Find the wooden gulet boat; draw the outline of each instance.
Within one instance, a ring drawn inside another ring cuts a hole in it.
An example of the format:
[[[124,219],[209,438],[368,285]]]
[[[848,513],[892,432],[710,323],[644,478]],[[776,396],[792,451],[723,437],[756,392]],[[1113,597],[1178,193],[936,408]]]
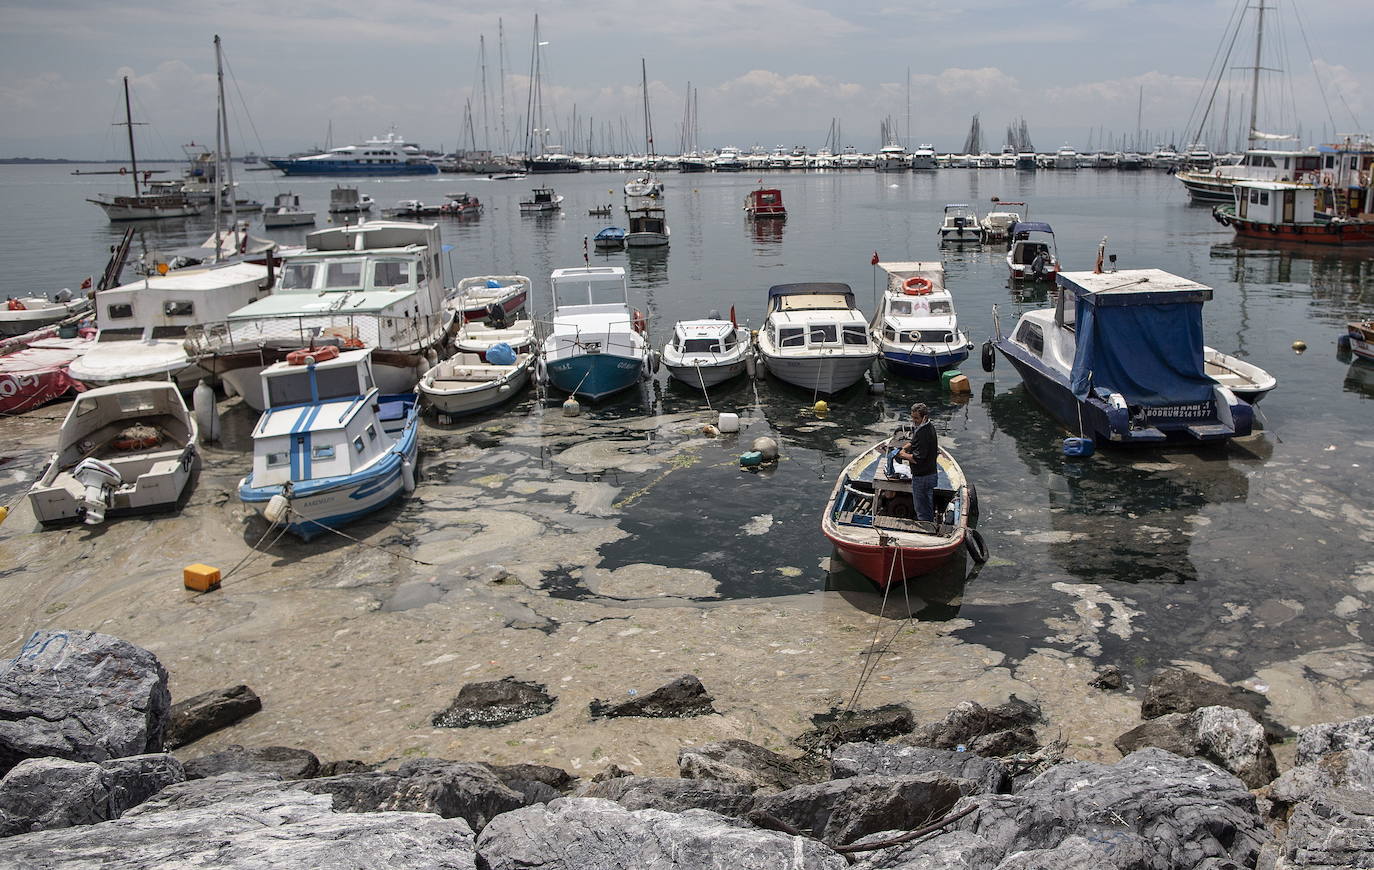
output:
[[[887,459],[890,451],[904,443],[907,432],[902,431],[873,445],[848,464],[839,475],[822,516],[821,529],[845,561],[882,588],[933,572],[948,562],[966,543],[977,561],[986,560],[986,551],[976,530],[978,507],[976,491],[950,453],[942,448],[937,459],[939,477],[935,494],[935,523],[915,521],[909,479],[891,474]]]

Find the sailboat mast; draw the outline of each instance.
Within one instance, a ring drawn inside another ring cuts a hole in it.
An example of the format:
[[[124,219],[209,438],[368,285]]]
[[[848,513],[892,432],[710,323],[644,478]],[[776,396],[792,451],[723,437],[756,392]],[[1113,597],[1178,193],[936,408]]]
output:
[[[491,150],[490,136],[488,90],[487,77],[487,64],[485,50],[485,34],[479,36],[479,50],[481,65],[482,99],[482,110],[484,126],[484,145],[487,150]]]
[[[647,85],[647,71],[645,59],[641,57],[642,79],[642,87],[645,123],[646,155],[651,158],[655,157]]]
[[[509,150],[511,146],[506,119],[506,77],[504,67],[504,44],[503,19],[498,18],[498,59],[500,86],[499,104],[501,131],[501,146],[503,150]]]
[[[237,241],[238,224],[237,217],[237,200],[234,180],[230,140],[227,121],[227,110],[224,96],[220,38],[216,34],[215,39],[217,69],[219,93],[218,98],[223,134],[223,162],[226,168],[227,180],[227,188],[230,200],[231,227]],[[221,188],[221,178],[217,175],[215,181],[217,195]]]
[[[1257,132],[1259,83],[1261,68],[1261,57],[1265,7],[1265,0],[1259,0],[1254,66],[1252,72],[1252,85],[1250,121],[1248,139],[1253,143]]]
[[[217,90],[217,101],[215,126],[214,193],[213,198],[215,251],[214,260],[217,264],[221,260],[222,240],[221,208],[222,204],[222,190],[218,180],[222,177],[222,163],[226,133],[223,122],[223,76],[219,37],[215,34],[214,41],[216,60]]]
[[[131,168],[135,199],[140,196],[134,139],[128,81],[128,77],[126,75],[123,79],[123,84],[126,107],[126,126],[128,133],[128,139]]]

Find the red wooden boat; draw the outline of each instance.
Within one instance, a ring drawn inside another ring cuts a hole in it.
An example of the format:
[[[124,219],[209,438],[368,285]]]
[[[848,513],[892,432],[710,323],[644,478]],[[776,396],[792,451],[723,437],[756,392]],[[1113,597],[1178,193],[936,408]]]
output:
[[[1368,211],[1374,191],[1353,187],[1343,191],[1323,190],[1313,185],[1288,182],[1236,181],[1233,186],[1235,201],[1233,205],[1215,207],[1212,214],[1217,222],[1233,228],[1238,237],[1270,241],[1331,245],[1374,245],[1374,221]],[[1316,207],[1319,194],[1339,202],[1342,214],[1331,214]]]
[[[935,500],[937,523],[916,522],[912,508],[910,480],[889,475],[887,458],[890,451],[905,443],[905,433],[900,433],[867,449],[841,472],[827,504],[821,523],[822,532],[832,541],[842,558],[882,588],[934,571],[949,561],[966,542],[977,561],[987,558],[977,530],[977,494],[952,456],[941,448],[938,460],[939,479]]]
[[[745,198],[744,209],[748,218],[753,219],[785,219],[787,215],[780,190],[759,188],[748,193]]]

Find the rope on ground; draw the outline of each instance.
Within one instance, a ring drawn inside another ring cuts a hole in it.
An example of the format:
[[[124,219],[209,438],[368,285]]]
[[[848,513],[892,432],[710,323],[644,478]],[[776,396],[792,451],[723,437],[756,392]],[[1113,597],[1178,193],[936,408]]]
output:
[[[267,550],[259,548],[268,535],[277,527],[278,523],[271,523],[246,555],[237,563],[222,575],[221,582],[237,572],[251,560]],[[281,529],[277,535],[267,547],[275,546],[287,529],[287,523],[280,523]]]
[[[852,712],[863,690],[876,672],[882,656],[887,651],[908,622],[913,619],[908,588],[903,581],[903,591],[908,615],[896,627],[890,636],[879,645],[882,623],[899,561],[903,559],[900,547],[894,546],[894,554],[884,588],[883,602],[876,620],[874,634],[864,664],[845,709],[846,713]],[[879,536],[880,545],[887,546],[893,540],[884,534]],[[875,510],[878,496],[875,492]]]
[[[409,555],[393,551],[381,546],[367,542],[352,536],[336,528],[328,526],[315,520],[305,517],[293,510],[289,509],[292,515],[303,521],[335,534],[359,545],[380,551],[395,558],[408,560],[418,565],[431,566],[434,564]]]

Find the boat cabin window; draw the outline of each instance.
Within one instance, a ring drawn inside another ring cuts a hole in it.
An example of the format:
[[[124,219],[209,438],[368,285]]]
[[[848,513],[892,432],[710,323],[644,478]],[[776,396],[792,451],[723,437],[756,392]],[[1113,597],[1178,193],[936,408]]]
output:
[[[365,449],[363,440],[360,435],[353,440],[353,445],[357,453],[362,453]]]
[[[894,300],[889,303],[889,313],[895,315],[910,315],[912,312],[912,303],[908,300]]]
[[[369,424],[367,427],[367,434],[370,441],[375,440],[377,436],[377,432],[374,424]]]
[[[422,258],[421,260],[415,260],[415,272],[417,285],[422,286],[425,284],[427,276],[425,262]]]
[[[738,343],[737,335],[732,331],[725,336],[724,343],[724,347],[726,351],[734,350]]]
[[[317,264],[311,263],[293,263],[283,267],[280,282],[280,288],[284,290],[311,289],[314,285],[315,276],[317,269]]]
[[[142,327],[136,327],[132,328],[121,328],[117,329],[105,328],[99,331],[98,343],[141,340],[143,335],[143,331]]]
[[[118,404],[121,412],[127,414],[151,412],[157,410],[157,401],[145,394],[131,393],[118,395]]]
[[[811,324],[809,327],[808,344],[814,345],[819,344],[832,344],[838,342],[838,328],[836,324]]]
[[[933,315],[947,315],[953,313],[952,304],[946,300],[932,300],[930,303],[930,313]]]
[[[342,368],[316,369],[315,374],[317,388],[320,400],[335,399],[355,396],[359,395],[357,371],[354,367]]]
[[[918,343],[949,343],[953,341],[953,336],[949,331],[938,330],[913,330],[909,331],[904,334],[904,340],[909,342]]]
[[[721,351],[720,343],[715,339],[686,339],[683,345],[683,350],[687,352],[710,353],[717,353]]]
[[[268,399],[270,407],[278,407],[304,403],[312,401],[308,371],[303,370],[286,375],[274,376],[268,379]]]
[[[125,319],[133,317],[133,307],[131,303],[115,303],[107,305],[107,314],[110,319]]]
[[[805,344],[805,334],[803,329],[799,327],[787,327],[779,330],[778,346],[783,348],[794,347],[803,347]]]
[[[347,261],[343,262],[329,263],[327,267],[325,285],[326,289],[351,289],[360,288],[362,284],[362,264],[358,261]]]
[[[1269,196],[1268,191],[1259,190],[1255,189],[1251,189],[1250,194],[1250,202],[1253,204],[1268,205],[1269,201]]]
[[[868,337],[866,327],[855,325],[846,325],[842,330],[843,344],[851,346],[862,346],[868,344]]]
[[[897,340],[897,332],[889,326],[884,328],[883,337],[889,341],[893,341]]]
[[[1039,326],[1030,322],[1023,322],[1017,332],[1016,340],[1038,356],[1042,355],[1044,344],[1042,331]]]
[[[150,337],[153,339],[184,339],[186,334],[186,327],[183,325],[175,326],[156,326],[152,328]]]
[[[169,317],[187,317],[194,316],[194,304],[189,301],[166,301],[163,305],[164,316]]]
[[[406,285],[409,279],[406,261],[379,261],[374,263],[373,286],[377,288],[392,287]]]
[[[313,447],[312,452],[312,460],[330,460],[334,458],[335,454],[335,448],[331,445],[323,445]]]
[[[274,453],[267,453],[266,462],[268,468],[281,467],[289,464],[289,454],[285,452],[278,452]]]
[[[1068,293],[1061,290],[1055,293],[1055,324],[1070,330],[1075,330],[1076,306],[1076,300]]]

